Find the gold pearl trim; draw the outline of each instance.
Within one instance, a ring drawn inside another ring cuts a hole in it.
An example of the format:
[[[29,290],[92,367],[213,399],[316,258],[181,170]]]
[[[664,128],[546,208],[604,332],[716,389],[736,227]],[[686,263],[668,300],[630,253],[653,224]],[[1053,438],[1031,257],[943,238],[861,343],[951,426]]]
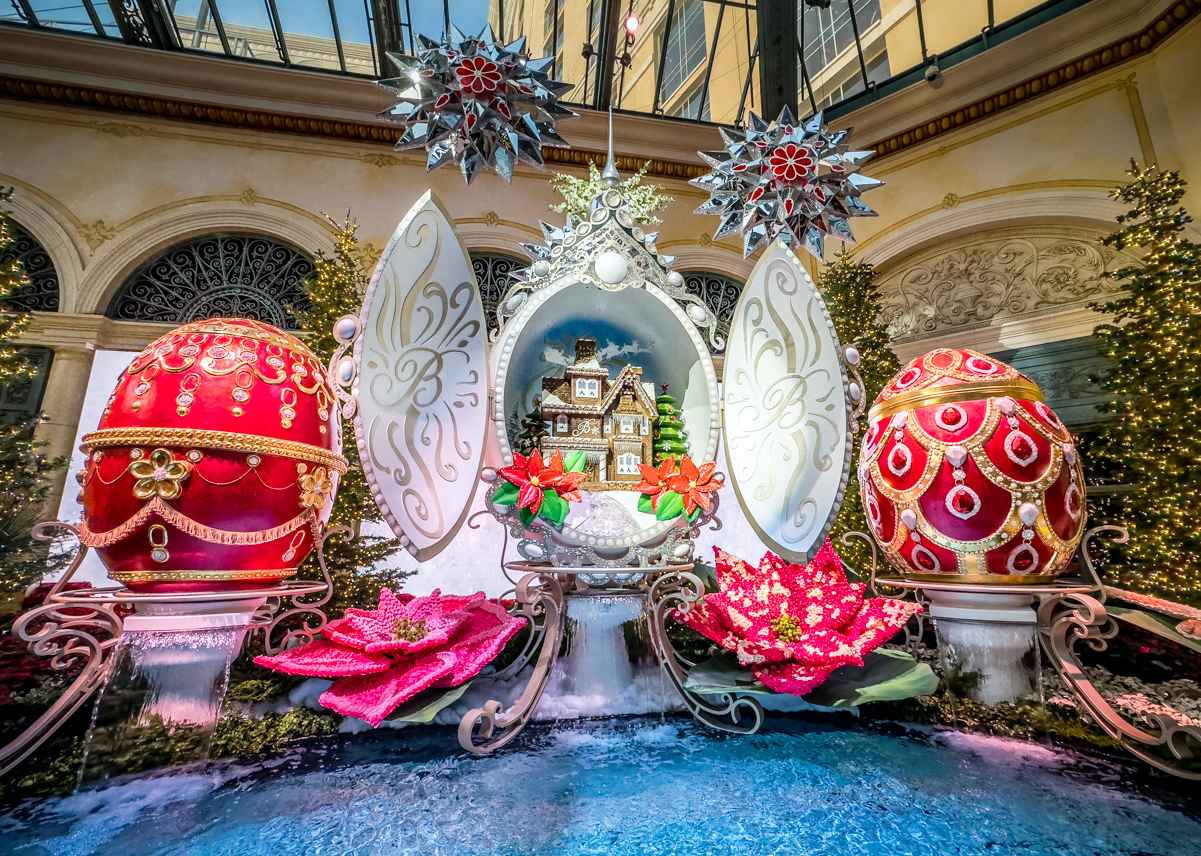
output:
[[[975,400],[983,398],[1007,396],[1018,399],[1044,402],[1043,394],[1037,385],[1021,378],[1003,381],[965,383],[949,386],[929,387],[901,393],[890,399],[878,403],[871,408],[867,417],[871,421],[903,411],[942,404]]]
[[[184,428],[162,428],[147,427],[105,429],[87,434],[81,439],[85,453],[100,448],[119,446],[153,445],[214,449],[233,452],[276,455],[325,466],[341,474],[347,471],[347,460],[337,453],[302,442],[224,431]]]
[[[111,578],[121,583],[162,582],[186,582],[280,580],[295,576],[298,568],[289,568],[269,570],[188,570],[166,571],[142,571],[109,573]]]

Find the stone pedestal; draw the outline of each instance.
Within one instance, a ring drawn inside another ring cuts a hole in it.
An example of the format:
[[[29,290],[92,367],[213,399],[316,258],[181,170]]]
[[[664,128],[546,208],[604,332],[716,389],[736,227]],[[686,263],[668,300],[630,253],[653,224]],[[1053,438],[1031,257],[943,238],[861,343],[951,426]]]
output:
[[[930,613],[938,634],[940,648],[948,666],[964,674],[977,674],[980,680],[969,694],[978,701],[989,704],[1011,701],[1033,694],[1038,690],[1037,653],[1037,616],[1033,605],[1033,594],[962,592],[939,590],[926,590],[931,603]]]

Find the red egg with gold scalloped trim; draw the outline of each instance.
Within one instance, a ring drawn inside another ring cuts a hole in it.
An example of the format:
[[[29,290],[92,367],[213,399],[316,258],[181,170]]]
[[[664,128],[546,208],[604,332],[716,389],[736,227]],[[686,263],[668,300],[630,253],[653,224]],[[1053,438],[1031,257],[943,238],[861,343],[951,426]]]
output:
[[[871,408],[858,469],[861,497],[871,531],[895,570],[908,578],[969,583],[1032,584],[1047,582],[1066,568],[1083,534],[1086,517],[1083,472],[1071,433],[1044,401],[1038,385],[1006,363],[968,349],[937,349],[913,360],[883,389]]]
[[[218,318],[182,325],[146,347],[122,374],[94,432],[84,436],[82,447],[88,458],[79,480],[83,487],[82,540],[98,552],[112,578],[136,590],[183,591],[260,587],[292,576],[313,548],[330,514],[339,478],[344,471],[337,407],[321,362],[298,338],[268,324],[250,320]]]

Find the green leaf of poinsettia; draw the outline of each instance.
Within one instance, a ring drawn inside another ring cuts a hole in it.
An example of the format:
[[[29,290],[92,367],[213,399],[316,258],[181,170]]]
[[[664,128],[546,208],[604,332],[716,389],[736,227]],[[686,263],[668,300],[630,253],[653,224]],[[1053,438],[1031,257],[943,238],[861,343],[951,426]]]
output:
[[[772,694],[770,690],[758,681],[750,670],[739,665],[735,656],[729,653],[722,653],[700,663],[688,673],[685,685],[688,690],[701,694],[740,693],[749,693]]]
[[[682,497],[677,493],[673,491],[665,491],[660,497],[657,505],[656,518],[661,521],[668,520],[677,516],[683,513],[684,505]]]
[[[1176,629],[1176,625],[1182,620],[1165,617],[1159,614],[1142,610],[1116,606],[1111,603],[1106,605],[1108,613],[1119,620],[1137,627],[1169,640],[1194,651],[1201,652],[1201,641],[1189,638],[1181,634]]]
[[[447,689],[433,689],[422,693],[396,709],[387,719],[416,723],[429,724],[440,711],[459,700],[473,681],[468,681],[458,686]]]
[[[645,494],[641,494],[636,505],[639,512],[646,513],[653,513],[654,510],[651,504],[651,497]]]
[[[808,703],[830,707],[853,707],[872,702],[901,700],[934,693],[938,686],[938,678],[927,664],[918,661],[911,655],[902,651],[883,648],[866,655],[863,667],[847,666],[835,670],[825,682],[804,697]]]
[[[864,668],[849,666],[835,670],[823,684],[802,698],[807,702],[817,706],[846,708],[879,701],[899,700],[932,693],[937,690],[938,679],[928,665],[917,661],[907,653],[890,649],[880,649],[866,656]],[[754,677],[751,671],[740,666],[732,654],[722,653],[699,664],[689,673],[685,685],[687,689],[702,694],[738,693],[775,694]]]
[[[519,519],[526,528],[530,527],[534,519],[535,514],[527,508],[519,508],[518,513]]]
[[[493,495],[491,500],[493,504],[500,506],[511,506],[516,504],[519,494],[519,488],[510,482],[506,481],[499,486]]]
[[[581,451],[571,451],[564,458],[564,468],[566,472],[581,472],[585,471],[587,464],[587,460],[585,454]]]
[[[544,494],[542,502],[537,515],[550,522],[557,527],[561,526],[568,512],[568,502],[555,493],[548,490]]]

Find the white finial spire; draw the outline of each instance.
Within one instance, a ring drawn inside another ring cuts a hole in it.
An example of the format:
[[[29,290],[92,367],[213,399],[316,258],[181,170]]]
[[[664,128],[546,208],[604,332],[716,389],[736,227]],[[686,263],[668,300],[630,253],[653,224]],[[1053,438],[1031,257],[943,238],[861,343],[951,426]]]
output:
[[[601,176],[609,185],[614,185],[618,183],[620,176],[616,166],[613,145],[613,112],[611,104],[608,110],[608,137],[607,160]]]

